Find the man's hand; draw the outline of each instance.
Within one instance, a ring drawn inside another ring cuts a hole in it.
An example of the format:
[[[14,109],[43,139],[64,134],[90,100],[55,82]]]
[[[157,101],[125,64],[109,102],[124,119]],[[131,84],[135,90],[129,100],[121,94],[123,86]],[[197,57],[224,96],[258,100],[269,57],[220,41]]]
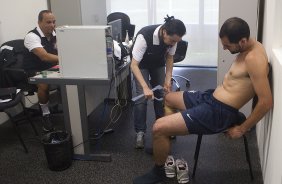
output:
[[[242,137],[244,135],[245,131],[244,132],[240,126],[235,126],[230,128],[229,128],[225,134],[227,135],[225,136],[231,137],[229,138],[236,139]]]
[[[170,80],[166,80],[164,84],[164,89],[163,87],[165,94],[166,94],[170,92],[171,92],[171,80],[169,79]]]
[[[146,99],[154,99],[154,95],[152,90],[150,88],[146,87],[144,89],[143,87],[143,92]]]

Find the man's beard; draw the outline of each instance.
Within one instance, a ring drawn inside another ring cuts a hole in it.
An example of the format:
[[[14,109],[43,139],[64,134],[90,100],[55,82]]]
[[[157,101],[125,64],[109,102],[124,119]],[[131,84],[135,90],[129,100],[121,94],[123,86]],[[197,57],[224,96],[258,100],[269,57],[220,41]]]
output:
[[[231,54],[236,54],[240,52],[241,51],[235,50],[237,51],[231,51],[233,52],[230,51]]]
[[[237,49],[234,51],[230,51],[231,54],[236,54],[240,52],[241,52],[242,48],[240,45],[239,45]]]

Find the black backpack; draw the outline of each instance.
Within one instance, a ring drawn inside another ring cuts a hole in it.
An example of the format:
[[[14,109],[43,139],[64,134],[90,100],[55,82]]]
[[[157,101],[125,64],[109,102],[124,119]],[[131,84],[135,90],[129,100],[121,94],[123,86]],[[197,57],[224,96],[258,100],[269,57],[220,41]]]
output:
[[[0,46],[0,52],[0,87],[14,87],[21,88],[22,90],[23,86],[27,83],[27,75],[23,69],[23,67],[24,53],[29,51],[25,48],[24,44],[24,40],[22,39],[17,39],[19,40],[14,40],[6,42]]]

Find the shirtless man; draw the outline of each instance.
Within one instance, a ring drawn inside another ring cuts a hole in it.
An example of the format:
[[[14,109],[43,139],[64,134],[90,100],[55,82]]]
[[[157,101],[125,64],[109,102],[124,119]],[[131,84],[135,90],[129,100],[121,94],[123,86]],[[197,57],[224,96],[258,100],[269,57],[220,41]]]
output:
[[[239,53],[224,78],[223,83],[214,90],[210,90],[203,92],[188,91],[182,92],[174,92],[168,93],[165,97],[165,108],[166,116],[157,120],[153,127],[153,147],[155,166],[147,173],[134,179],[133,184],[152,184],[160,182],[164,180],[166,176],[164,166],[170,150],[170,136],[175,135],[202,134],[213,134],[227,130],[226,134],[232,138],[239,138],[258,122],[272,107],[273,103],[269,82],[267,77],[269,72],[267,56],[262,44],[251,38],[249,38],[250,32],[248,24],[244,20],[234,17],[225,21],[221,28],[219,35],[224,49],[228,49],[233,54]],[[238,110],[256,95],[258,96],[258,101],[250,116],[243,122],[239,122]],[[173,114],[173,109],[176,109],[180,111]]]

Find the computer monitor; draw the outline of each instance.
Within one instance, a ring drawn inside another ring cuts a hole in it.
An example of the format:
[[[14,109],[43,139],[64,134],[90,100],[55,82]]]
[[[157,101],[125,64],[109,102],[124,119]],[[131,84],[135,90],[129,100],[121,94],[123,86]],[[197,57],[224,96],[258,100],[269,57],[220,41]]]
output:
[[[113,40],[118,41],[116,42],[121,42],[122,34],[122,23],[121,19],[118,19],[110,22],[108,22],[108,26],[109,24],[112,28],[112,36]]]

